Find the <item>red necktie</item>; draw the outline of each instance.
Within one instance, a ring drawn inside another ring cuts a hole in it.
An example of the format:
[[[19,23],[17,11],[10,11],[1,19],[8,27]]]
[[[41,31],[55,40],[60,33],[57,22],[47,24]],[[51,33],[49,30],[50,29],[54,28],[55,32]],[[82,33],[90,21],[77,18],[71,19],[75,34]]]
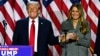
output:
[[[35,37],[35,28],[34,21],[32,21],[30,32],[30,36],[29,45],[32,45],[30,46],[34,47]],[[33,47],[33,49],[34,49],[34,48]]]

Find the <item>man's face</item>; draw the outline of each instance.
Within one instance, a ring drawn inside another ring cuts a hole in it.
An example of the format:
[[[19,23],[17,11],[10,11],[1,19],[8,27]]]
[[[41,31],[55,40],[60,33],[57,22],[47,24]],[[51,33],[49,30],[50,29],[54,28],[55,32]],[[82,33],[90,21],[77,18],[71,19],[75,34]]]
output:
[[[37,4],[29,4],[28,9],[27,9],[29,17],[33,19],[37,17],[39,13],[40,9],[39,11],[39,8]]]

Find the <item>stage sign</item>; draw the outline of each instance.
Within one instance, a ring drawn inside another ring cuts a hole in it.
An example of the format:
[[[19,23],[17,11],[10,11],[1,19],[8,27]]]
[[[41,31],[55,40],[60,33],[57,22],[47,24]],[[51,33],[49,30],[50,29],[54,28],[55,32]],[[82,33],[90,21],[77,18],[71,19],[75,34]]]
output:
[[[0,46],[0,56],[32,56],[33,52],[32,54],[32,47],[30,46]]]

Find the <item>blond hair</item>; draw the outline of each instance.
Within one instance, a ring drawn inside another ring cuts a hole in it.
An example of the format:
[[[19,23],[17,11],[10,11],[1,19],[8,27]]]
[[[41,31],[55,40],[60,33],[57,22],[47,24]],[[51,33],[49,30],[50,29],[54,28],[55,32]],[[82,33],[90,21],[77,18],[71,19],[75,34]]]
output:
[[[27,3],[26,9],[28,9],[28,8],[30,4],[35,4],[36,5],[38,9],[40,9],[40,5],[39,2],[33,1],[31,1]]]
[[[85,23],[86,21],[84,17],[84,14],[83,9],[81,5],[82,4],[73,4],[70,9],[69,12],[68,18],[69,20],[73,19],[71,15],[71,14],[73,7],[76,7],[78,10],[80,15],[78,20],[81,26],[80,28],[80,32],[83,34],[86,34],[89,30],[88,29],[88,25]]]

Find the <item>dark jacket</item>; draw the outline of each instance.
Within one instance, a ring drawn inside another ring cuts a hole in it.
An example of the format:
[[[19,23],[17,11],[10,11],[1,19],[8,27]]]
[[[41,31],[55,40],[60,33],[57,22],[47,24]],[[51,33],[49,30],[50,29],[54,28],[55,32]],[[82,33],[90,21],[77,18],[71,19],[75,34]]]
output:
[[[57,43],[58,43],[58,38],[54,36],[51,23],[49,23],[51,22],[43,18],[40,18],[39,16],[39,22],[38,35],[38,40],[37,44],[38,42],[37,46],[38,56],[47,56],[48,54],[48,44],[53,45]],[[16,26],[13,37],[13,45],[29,45],[29,36],[28,38],[29,34],[28,36],[29,32],[28,34],[29,30],[28,32],[29,28],[28,30],[29,20],[29,18],[25,18],[27,19],[19,20],[16,24]]]

